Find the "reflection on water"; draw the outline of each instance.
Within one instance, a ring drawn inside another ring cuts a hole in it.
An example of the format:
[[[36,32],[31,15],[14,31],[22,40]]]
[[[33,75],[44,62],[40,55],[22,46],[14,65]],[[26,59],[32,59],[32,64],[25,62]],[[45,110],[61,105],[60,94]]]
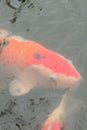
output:
[[[0,3],[0,27],[5,29],[11,32],[15,35],[20,35],[28,39],[34,40],[37,41],[42,44],[48,48],[60,53],[67,57],[68,59],[72,60],[74,64],[78,70],[81,74],[84,80],[86,79],[87,75],[87,66],[86,68],[87,60],[87,52],[86,54],[87,48],[87,12],[87,1],[83,0],[50,0],[51,1],[45,0],[12,0],[1,0]],[[7,128],[7,125],[11,130],[16,129],[20,130],[24,129],[28,130],[28,126],[31,130],[35,127],[31,128],[33,122],[36,123],[32,126],[34,126],[41,123],[39,118],[41,118],[41,117],[43,113],[43,120],[45,119],[50,109],[56,106],[56,102],[59,102],[56,100],[60,99],[64,92],[62,94],[61,92],[57,94],[57,91],[53,90],[54,91],[47,92],[47,94],[44,90],[45,96],[42,91],[43,98],[47,98],[41,101],[39,101],[39,97],[38,96],[36,101],[35,99],[35,104],[30,106],[29,105],[33,100],[26,103],[30,103],[28,104],[23,104],[24,101],[29,99],[33,97],[33,95],[39,95],[40,91],[37,92],[31,95],[31,94],[26,99],[26,96],[21,98],[13,99],[8,94],[6,95],[1,95],[1,98],[0,103],[4,106],[3,111],[1,109],[0,118],[1,122],[0,125],[7,123],[6,125],[3,125],[3,130]],[[65,123],[65,130],[85,130],[87,127],[87,107],[85,106],[86,107],[82,107],[80,112],[74,114],[68,118],[67,119]],[[87,87],[86,89],[87,83],[83,82],[78,89],[75,94],[78,99],[83,101],[85,105],[86,104],[87,94]],[[25,125],[25,118],[28,113],[29,117],[27,117],[30,121],[30,117],[35,117],[33,110],[35,108],[35,113],[39,113],[39,110],[41,115],[37,116],[37,121],[34,119],[31,120],[30,124]],[[17,114],[18,110],[22,105],[21,112],[21,113],[24,112],[23,118],[18,115]],[[15,126],[13,122],[17,119],[16,125]],[[8,102],[5,107],[5,105],[3,101]],[[27,109],[28,109],[29,113],[23,111]],[[10,112],[15,111],[13,113],[9,113],[9,109],[11,109]],[[18,105],[17,104],[15,108],[15,103],[19,104]],[[5,121],[9,120],[9,122]],[[8,99],[11,98],[10,100]],[[10,122],[11,124],[8,123]],[[49,93],[49,97],[48,94]]]

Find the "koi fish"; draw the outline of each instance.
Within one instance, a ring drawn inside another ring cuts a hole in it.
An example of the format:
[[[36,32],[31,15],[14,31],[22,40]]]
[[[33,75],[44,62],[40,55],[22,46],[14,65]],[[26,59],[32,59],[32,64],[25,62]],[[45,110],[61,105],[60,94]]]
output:
[[[68,89],[66,93],[63,95],[62,99],[58,105],[48,116],[48,117],[45,122],[42,126],[42,129],[40,130],[64,130],[62,129],[66,127],[65,124],[66,126],[65,122],[66,124],[66,119],[72,118],[73,113],[76,113],[80,111],[81,106],[84,106],[84,103],[80,100],[76,99],[78,100],[75,99],[74,101],[73,96],[75,96],[74,93],[73,89]]]
[[[46,48],[40,44],[34,41],[25,40],[25,39],[15,36],[9,36],[8,32],[4,30],[0,30],[0,73],[3,75],[0,75],[0,88],[2,89],[8,86],[10,94],[14,96],[20,96],[25,94],[29,92],[32,88],[39,87],[48,87],[65,88],[69,88],[74,86],[81,79],[81,75],[79,73],[75,68],[71,62],[61,55],[50,50]]]
[[[42,126],[42,130],[62,130],[63,127],[62,116],[65,111],[65,109],[67,105],[67,93],[65,93],[65,94],[62,99],[62,100],[58,106],[57,105],[56,110],[55,108],[51,114],[50,114],[48,118],[45,122],[43,128]]]

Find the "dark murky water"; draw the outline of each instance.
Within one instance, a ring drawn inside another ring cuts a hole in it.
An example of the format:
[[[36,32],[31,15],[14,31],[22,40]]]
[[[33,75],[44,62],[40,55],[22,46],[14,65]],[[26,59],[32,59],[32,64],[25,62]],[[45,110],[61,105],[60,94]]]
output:
[[[19,35],[24,37],[25,38],[29,39],[34,40],[44,45],[48,48],[60,53],[69,59],[73,61],[74,64],[81,74],[84,80],[84,81],[80,86],[76,92],[75,94],[77,98],[83,101],[85,105],[85,107],[81,107],[81,111],[74,115],[70,117],[66,121],[66,125],[67,123],[65,130],[86,130],[87,126],[87,108],[86,104],[87,96],[87,84],[86,80],[87,74],[87,23],[87,1],[85,0],[31,0],[0,0],[0,28],[3,28],[7,30],[11,33],[15,35]],[[57,91],[56,90],[44,92],[45,91],[37,90],[39,91],[32,92],[28,95],[14,99],[8,95],[1,94],[0,97],[1,108],[0,117],[0,130],[35,130],[39,130],[40,125],[36,125],[41,123],[46,117],[49,112],[49,110],[53,109],[58,98],[59,96],[59,102],[61,98],[61,97],[64,92],[57,93]],[[27,100],[27,104],[23,104],[23,103],[26,99]],[[41,118],[43,115],[43,119]]]

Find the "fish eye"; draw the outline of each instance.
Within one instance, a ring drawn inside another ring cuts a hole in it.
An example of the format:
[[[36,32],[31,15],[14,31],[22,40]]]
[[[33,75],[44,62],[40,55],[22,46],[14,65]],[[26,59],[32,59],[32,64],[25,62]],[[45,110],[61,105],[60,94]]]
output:
[[[0,47],[4,46],[3,45],[3,43],[1,39],[0,41]]]
[[[6,46],[10,43],[6,40],[3,41],[3,46]]]
[[[3,47],[8,45],[9,43],[9,41],[5,39],[3,40],[0,39],[0,53],[1,51],[3,48]]]

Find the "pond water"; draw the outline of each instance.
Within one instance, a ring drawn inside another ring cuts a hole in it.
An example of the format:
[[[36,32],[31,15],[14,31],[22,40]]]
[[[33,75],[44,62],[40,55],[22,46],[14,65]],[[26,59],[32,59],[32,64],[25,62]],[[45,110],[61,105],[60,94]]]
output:
[[[66,121],[67,126],[63,129],[66,130],[86,130],[87,126],[87,108],[86,104],[87,100],[87,84],[86,80],[87,74],[87,66],[86,68],[87,60],[87,1],[85,0],[30,0],[0,0],[0,28],[2,28],[6,30],[10,33],[14,35],[18,35],[23,37],[27,39],[34,40],[45,46],[45,47],[50,49],[56,52],[60,53],[72,61],[75,66],[82,76],[84,80],[79,86],[75,93],[76,98],[82,101],[84,105],[81,107],[81,111],[76,114],[73,114],[73,116],[70,116]],[[2,112],[0,116],[0,130],[39,130],[39,126],[36,125],[42,123],[42,121],[46,119],[46,115],[50,112],[48,111],[52,109],[56,106],[56,102],[58,102],[61,100],[61,96],[66,92],[59,92],[56,90],[35,90],[37,91],[33,91],[28,95],[26,95],[22,97],[18,97],[14,98],[8,94],[1,94],[0,97],[0,106],[1,110],[3,109],[5,113]],[[27,124],[28,119],[30,121],[30,125],[29,122]],[[13,113],[11,115],[11,109]],[[58,99],[59,96],[59,101]],[[27,104],[26,102],[27,99]]]

